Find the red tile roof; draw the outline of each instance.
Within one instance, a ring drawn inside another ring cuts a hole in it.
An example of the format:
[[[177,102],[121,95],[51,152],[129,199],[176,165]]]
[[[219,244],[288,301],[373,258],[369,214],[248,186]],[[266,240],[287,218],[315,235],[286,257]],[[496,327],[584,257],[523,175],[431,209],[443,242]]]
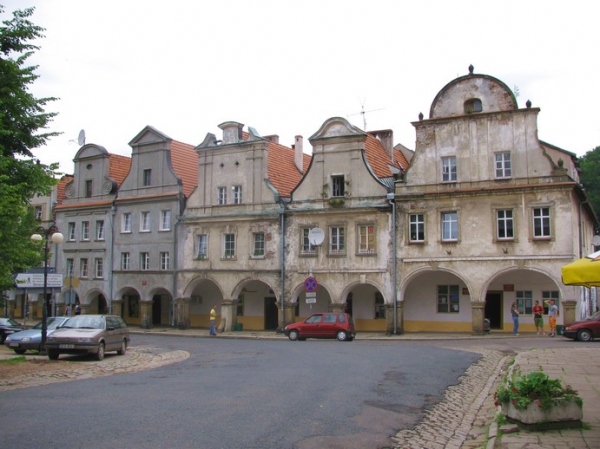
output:
[[[385,178],[393,176],[390,165],[399,169],[405,170],[408,167],[409,163],[401,152],[397,150],[393,150],[394,160],[392,161],[386,150],[378,139],[369,133],[365,141],[365,152],[368,163],[375,174],[378,178]]]
[[[198,155],[193,146],[173,140],[170,146],[172,168],[182,181],[183,185],[183,193],[187,198],[198,184],[198,168],[199,164]]]
[[[62,203],[66,196],[65,195],[65,189],[67,184],[71,182],[74,178],[74,176],[72,175],[64,175],[59,181],[57,185],[57,196],[56,198],[57,204],[62,204]]]
[[[120,186],[129,173],[131,166],[131,158],[129,157],[109,153],[109,177],[116,181],[117,185]]]
[[[292,191],[298,184],[307,170],[311,160],[312,156],[303,153],[303,172],[301,173],[297,168],[295,164],[295,149],[284,146],[277,143],[271,142],[268,148],[268,177],[270,181],[283,197],[289,197]]]

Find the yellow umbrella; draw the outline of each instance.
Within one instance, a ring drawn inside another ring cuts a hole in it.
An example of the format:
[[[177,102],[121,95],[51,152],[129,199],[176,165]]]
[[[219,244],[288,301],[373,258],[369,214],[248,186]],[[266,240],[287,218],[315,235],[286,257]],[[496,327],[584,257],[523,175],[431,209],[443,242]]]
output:
[[[600,250],[572,263],[562,267],[562,280],[565,285],[576,285],[590,287],[600,287]]]

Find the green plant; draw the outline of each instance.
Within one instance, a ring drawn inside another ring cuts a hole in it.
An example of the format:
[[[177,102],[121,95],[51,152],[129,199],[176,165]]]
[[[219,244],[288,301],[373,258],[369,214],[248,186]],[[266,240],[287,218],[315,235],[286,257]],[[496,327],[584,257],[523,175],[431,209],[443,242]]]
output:
[[[340,198],[333,198],[329,200],[329,204],[332,206],[340,206],[344,204],[344,199]]]
[[[494,395],[495,405],[512,403],[516,409],[526,409],[531,403],[535,403],[543,410],[547,410],[569,399],[575,399],[578,405],[582,406],[583,402],[576,391],[569,385],[563,386],[560,379],[552,379],[540,370],[522,376],[516,375],[502,386],[498,388]]]
[[[25,356],[20,356],[9,359],[0,361],[0,364],[7,365],[14,365],[19,364],[25,362]]]
[[[329,185],[330,184],[326,183],[324,184],[323,185],[323,189],[321,193],[322,198],[326,198],[329,194]]]

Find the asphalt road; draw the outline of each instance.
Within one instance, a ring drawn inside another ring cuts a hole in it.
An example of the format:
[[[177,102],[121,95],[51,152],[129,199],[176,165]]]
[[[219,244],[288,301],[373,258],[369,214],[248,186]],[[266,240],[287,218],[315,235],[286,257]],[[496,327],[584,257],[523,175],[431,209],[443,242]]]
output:
[[[390,436],[419,422],[424,410],[439,401],[447,387],[455,384],[467,368],[479,358],[479,354],[428,343],[367,341],[344,342],[311,340],[303,342],[252,340],[197,339],[136,335],[133,342],[136,347],[188,350],[192,356],[183,362],[148,371],[73,381],[0,393],[0,445],[9,448],[168,448],[245,449],[380,448],[388,445]]]

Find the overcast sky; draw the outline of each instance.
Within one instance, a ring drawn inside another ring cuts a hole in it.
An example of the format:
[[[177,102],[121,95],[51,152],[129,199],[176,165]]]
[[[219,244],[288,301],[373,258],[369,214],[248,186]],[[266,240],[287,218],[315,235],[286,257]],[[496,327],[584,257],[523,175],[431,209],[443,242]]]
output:
[[[217,0],[0,0],[5,9],[2,20],[12,17],[12,10],[35,6],[32,22],[47,29],[39,50],[29,61],[40,76],[31,90],[37,97],[59,97],[46,110],[59,113],[49,129],[63,133],[34,153],[44,163],[59,162],[62,173],[72,173],[79,131],[85,129],[86,143],[102,144],[109,152],[130,156],[129,142],[148,124],[179,141],[198,146],[209,131],[220,137],[219,123],[233,120],[254,128],[262,135],[279,134],[281,143],[290,147],[296,135],[304,136],[306,153],[312,150],[307,140],[331,116],[347,117],[354,125],[368,130],[393,129],[395,142],[414,149],[415,133],[412,124],[422,111],[427,118],[434,97],[450,80],[467,74],[470,63],[478,73],[494,76],[518,91],[517,101],[522,108],[528,99],[540,109],[538,138],[581,156],[600,144],[600,121],[598,116],[600,69],[598,26],[600,1],[516,0],[491,1],[477,0],[386,1],[374,0],[301,0]]]

